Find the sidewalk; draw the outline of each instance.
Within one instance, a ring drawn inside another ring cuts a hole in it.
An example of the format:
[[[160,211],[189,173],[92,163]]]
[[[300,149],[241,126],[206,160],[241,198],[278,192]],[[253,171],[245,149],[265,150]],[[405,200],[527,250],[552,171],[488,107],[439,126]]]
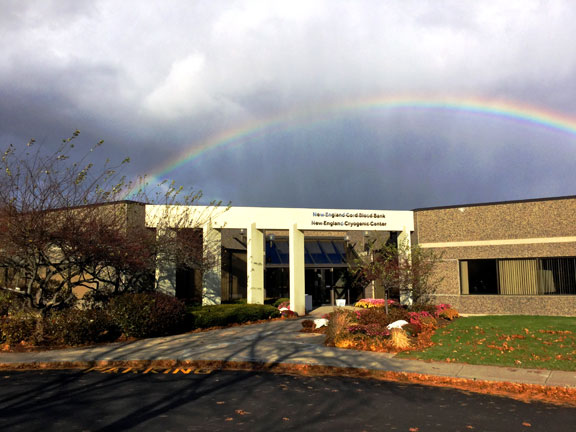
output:
[[[350,350],[323,346],[324,334],[300,333],[302,318],[291,320],[273,321],[260,324],[234,327],[197,333],[193,333],[85,348],[23,353],[0,353],[0,368],[8,368],[56,364],[88,363],[110,361],[153,361],[157,360],[245,362],[299,364],[365,369],[379,371],[400,372],[478,380],[532,384],[576,388],[576,372],[523,369],[450,363],[430,362],[394,358],[394,354]],[[308,318],[313,318],[326,312],[317,309]]]

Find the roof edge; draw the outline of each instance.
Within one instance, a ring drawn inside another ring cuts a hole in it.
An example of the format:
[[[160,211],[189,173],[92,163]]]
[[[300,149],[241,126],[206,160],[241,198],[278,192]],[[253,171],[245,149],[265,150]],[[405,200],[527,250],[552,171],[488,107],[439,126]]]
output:
[[[520,203],[536,202],[553,201],[561,200],[576,199],[576,195],[571,195],[567,196],[548,197],[538,198],[534,198],[518,200],[499,201],[493,202],[488,202],[465,204],[444,206],[426,207],[413,209],[412,211],[422,211],[433,210],[448,209],[457,208],[476,207],[483,206],[504,205]]]

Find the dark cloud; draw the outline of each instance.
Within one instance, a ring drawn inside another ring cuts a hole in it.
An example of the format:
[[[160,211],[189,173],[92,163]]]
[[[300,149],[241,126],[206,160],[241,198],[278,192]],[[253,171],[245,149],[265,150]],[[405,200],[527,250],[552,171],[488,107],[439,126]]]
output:
[[[120,158],[131,156],[130,175],[152,173],[171,160],[226,133],[278,119],[286,120],[213,150],[170,173],[179,183],[203,188],[208,199],[219,198],[237,205],[305,206],[310,207],[406,208],[552,195],[573,194],[576,135],[556,133],[521,122],[451,111],[417,110],[353,110],[332,112],[332,107],[397,95],[426,95],[499,100],[515,105],[526,105],[576,119],[576,102],[573,97],[576,54],[574,47],[576,7],[571,1],[491,0],[464,4],[458,0],[385,2],[283,1],[270,2],[263,0],[158,3],[149,0],[117,2],[106,0],[87,2],[55,1],[39,2],[5,1],[0,19],[0,144],[24,143],[31,137],[55,144],[78,128],[87,144],[105,138],[105,155]]]

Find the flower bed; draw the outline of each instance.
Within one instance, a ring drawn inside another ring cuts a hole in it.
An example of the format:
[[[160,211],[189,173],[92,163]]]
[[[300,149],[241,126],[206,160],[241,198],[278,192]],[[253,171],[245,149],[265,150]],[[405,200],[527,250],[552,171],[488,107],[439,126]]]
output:
[[[342,309],[337,309],[329,315],[329,322],[326,331],[327,337],[325,342],[329,345],[344,348],[375,351],[396,352],[423,348],[432,344],[431,338],[437,328],[458,317],[458,312],[447,304],[435,305],[416,305],[410,308],[404,307],[393,301],[388,301],[388,314],[384,307],[387,301],[380,299],[364,299],[359,302],[363,309],[352,310]]]

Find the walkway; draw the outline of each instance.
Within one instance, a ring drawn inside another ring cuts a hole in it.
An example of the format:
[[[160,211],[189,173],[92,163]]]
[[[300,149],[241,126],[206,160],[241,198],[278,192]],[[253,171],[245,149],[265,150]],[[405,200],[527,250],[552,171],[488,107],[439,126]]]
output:
[[[306,364],[421,374],[481,380],[513,382],[539,385],[576,387],[576,372],[572,372],[481,366],[453,363],[428,362],[394,358],[394,354],[357,351],[323,346],[324,335],[300,333],[302,319],[294,319],[194,333],[85,348],[23,353],[0,353],[0,369],[34,364],[107,361],[172,360],[207,361],[211,360],[241,362]]]

